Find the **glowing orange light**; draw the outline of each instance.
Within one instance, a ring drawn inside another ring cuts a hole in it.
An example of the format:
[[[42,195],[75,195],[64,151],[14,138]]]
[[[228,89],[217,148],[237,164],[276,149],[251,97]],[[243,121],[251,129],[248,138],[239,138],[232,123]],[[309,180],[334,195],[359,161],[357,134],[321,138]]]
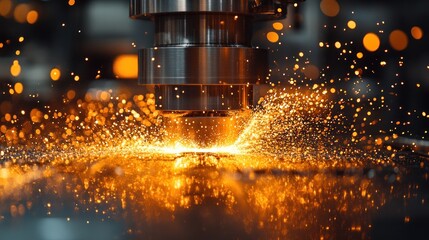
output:
[[[21,4],[17,5],[14,11],[14,17],[17,22],[21,23],[25,23],[27,18],[27,15],[30,10],[30,8],[28,4]]]
[[[358,52],[356,55],[358,59],[362,59],[364,55],[363,54],[362,52]]]
[[[28,13],[26,17],[27,23],[32,24],[36,23],[38,19],[38,12],[34,10],[32,10],[29,12]]]
[[[114,74],[119,78],[137,78],[138,74],[138,59],[137,55],[120,55],[114,60],[113,69]]]
[[[349,22],[348,20],[347,26],[351,29],[355,29],[357,25],[355,21],[351,20]]]
[[[267,37],[268,41],[273,42],[271,43],[275,43],[279,41],[279,35],[275,32],[269,32],[268,34],[267,32]]]
[[[274,24],[273,22],[273,27],[274,29],[279,31],[283,29],[284,27],[284,25],[280,22],[275,22]]]
[[[12,7],[12,1],[10,0],[0,0],[0,16],[6,17],[10,12]]]
[[[75,0],[69,0],[68,3],[69,6],[71,6],[75,5]]]
[[[368,51],[373,52],[374,52],[378,50],[380,46],[380,40],[378,36],[374,33],[367,33],[363,39],[363,42],[364,46]]]
[[[390,34],[389,39],[389,41],[392,48],[398,51],[401,51],[407,48],[408,44],[408,38],[406,34],[402,31],[400,30],[395,30]]]
[[[39,110],[36,108],[35,108],[31,110],[30,115],[32,122],[37,122],[35,123],[41,122],[43,117],[43,113]]]
[[[53,68],[50,73],[50,78],[54,81],[58,81],[60,79],[61,75],[61,71],[57,68]]]
[[[74,99],[76,95],[76,92],[73,90],[69,90],[67,93],[67,98],[70,100]]]
[[[10,72],[13,77],[18,77],[20,75],[21,71],[21,67],[18,60],[14,60],[12,66],[10,68]]]
[[[14,85],[14,89],[17,94],[21,94],[22,93],[24,88],[22,83],[19,82]]]
[[[109,92],[106,91],[102,91],[100,94],[100,98],[101,100],[106,102],[110,100],[111,96]]]
[[[342,44],[341,43],[337,41],[336,43],[335,41],[335,46],[337,49],[341,48]]]
[[[417,40],[419,40],[423,38],[423,30],[419,27],[417,26],[413,26],[415,27],[412,27],[411,32],[413,38]]]
[[[322,0],[320,4],[320,8],[324,15],[331,17],[334,17],[338,15],[340,11],[340,7],[339,3],[335,0]]]

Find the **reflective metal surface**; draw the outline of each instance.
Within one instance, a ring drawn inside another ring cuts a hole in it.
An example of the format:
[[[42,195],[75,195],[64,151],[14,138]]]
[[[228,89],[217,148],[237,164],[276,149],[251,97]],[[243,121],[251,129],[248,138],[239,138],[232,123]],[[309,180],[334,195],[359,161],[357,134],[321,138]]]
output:
[[[244,109],[252,106],[248,104],[253,102],[253,90],[251,86],[235,85],[157,85],[155,88],[155,93],[158,97],[157,102],[158,109],[165,111],[210,111],[214,112],[218,111],[227,111]]]
[[[267,53],[265,50],[250,48],[218,47],[194,47],[180,48],[170,47],[166,48],[144,49],[140,50],[140,73],[139,83],[152,85],[177,84],[204,85],[221,85],[225,84],[232,85],[243,85],[261,83],[265,82],[265,78],[268,73],[267,64]]]
[[[58,162],[47,165],[10,166],[0,169],[0,240],[24,240],[109,239],[424,239],[427,235],[425,226],[429,223],[427,160],[409,155],[397,162],[398,166],[367,163],[359,166],[347,167],[347,161],[334,167],[322,168],[324,160],[317,163],[276,159],[268,156],[195,153],[180,153],[174,154],[141,152],[136,149],[131,151],[113,150],[100,155],[95,151],[91,154],[69,159],[68,164]],[[402,164],[406,160],[416,163]]]
[[[251,45],[252,20],[250,16],[240,15],[209,13],[200,14],[190,13],[191,14],[168,15],[158,15],[154,16],[155,28],[155,46],[182,46],[180,47],[193,46],[247,46]]]
[[[157,109],[164,111],[195,111],[197,115],[209,111],[214,113],[223,111],[238,110],[243,110],[252,106],[253,102],[253,84],[265,84],[269,76],[268,69],[268,55],[267,50],[252,48],[251,43],[253,21],[259,15],[274,18],[282,18],[286,16],[288,1],[270,1],[227,0],[219,1],[207,0],[201,1],[193,0],[165,1],[145,0],[136,1],[130,0],[130,17],[154,21],[155,31],[154,47],[150,49],[143,49],[139,51],[139,84],[155,89]],[[219,129],[228,128],[228,126],[219,126],[226,121],[216,121]],[[214,128],[209,124],[199,126],[203,128]],[[195,133],[193,128],[181,131]]]
[[[188,12],[214,12],[237,13],[248,13],[249,9],[248,0],[221,0],[223,1],[215,0],[149,0],[130,0],[130,15],[135,18],[141,17],[145,17],[150,16],[154,14],[169,13]]]
[[[130,17],[137,18],[143,16],[147,17],[155,23],[155,35],[154,48],[140,50],[139,57],[139,84],[146,85],[157,85],[158,92],[156,99],[159,110],[198,111],[221,111],[235,109],[244,109],[252,105],[252,98],[248,98],[245,87],[252,93],[252,84],[265,84],[268,76],[268,55],[266,50],[253,48],[251,44],[253,18],[257,15],[271,14],[275,17],[284,17],[283,9],[290,1],[249,1],[245,0],[235,1],[228,0],[222,1],[193,1],[189,0],[167,1],[140,0],[142,1],[130,1]],[[187,91],[177,94],[176,85],[200,85],[200,87],[187,86]],[[228,89],[224,85],[241,85],[238,90],[231,86],[235,90],[224,92]],[[211,95],[206,98],[207,91]],[[174,100],[181,101],[174,104]]]

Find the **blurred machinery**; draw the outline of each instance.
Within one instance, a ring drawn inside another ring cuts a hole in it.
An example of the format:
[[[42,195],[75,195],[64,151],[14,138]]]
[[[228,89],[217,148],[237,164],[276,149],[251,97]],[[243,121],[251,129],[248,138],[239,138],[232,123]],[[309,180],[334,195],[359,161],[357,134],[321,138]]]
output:
[[[140,49],[139,54],[139,84],[150,86],[155,93],[158,109],[171,116],[167,122],[167,127],[172,129],[166,132],[178,134],[180,138],[190,139],[202,146],[232,143],[240,129],[237,123],[237,112],[248,109],[253,104],[254,96],[253,90],[255,85],[265,84],[268,76],[268,50],[251,47],[253,21],[286,18],[287,5],[297,0],[229,0],[223,1],[207,0],[203,1],[191,0],[168,1],[146,0],[130,0],[130,14],[133,19],[153,20],[155,27],[154,47],[149,49]]]

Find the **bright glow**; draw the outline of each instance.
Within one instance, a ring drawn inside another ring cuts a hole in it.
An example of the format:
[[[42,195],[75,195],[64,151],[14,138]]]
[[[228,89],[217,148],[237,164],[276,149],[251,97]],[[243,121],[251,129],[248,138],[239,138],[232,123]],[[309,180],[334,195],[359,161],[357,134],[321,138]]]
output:
[[[411,32],[413,38],[417,40],[419,40],[423,38],[423,30],[419,27],[417,26],[413,26],[415,27],[412,27]]]
[[[26,17],[27,22],[30,24],[35,24],[37,22],[38,18],[38,12],[34,10],[33,10],[29,12],[28,13]]]
[[[406,34],[403,31],[399,30],[395,30],[390,34],[389,39],[389,41],[392,48],[398,51],[401,51],[406,49],[408,45],[408,38]]]
[[[188,147],[184,146],[179,143],[179,144],[169,147],[152,147],[151,151],[169,154],[193,153],[213,153],[228,154],[233,155],[240,154],[240,151],[234,146],[218,147],[208,148]]]
[[[24,88],[22,83],[19,82],[14,85],[14,89],[17,94],[21,94],[22,93]]]
[[[271,43],[275,43],[279,41],[279,35],[275,32],[269,32],[268,34],[267,32],[267,37],[268,41],[273,42]]]
[[[342,44],[341,43],[337,41],[336,43],[335,41],[335,46],[337,49],[341,48]]]
[[[284,25],[280,22],[275,22],[274,24],[273,22],[273,27],[274,29],[279,31],[283,29],[284,27]]]
[[[362,52],[358,52],[356,55],[358,59],[362,59],[364,55],[363,54]]]
[[[137,78],[138,74],[138,59],[137,55],[120,55],[114,60],[113,69],[114,74],[119,78]]]
[[[50,73],[50,78],[54,81],[58,81],[60,79],[61,75],[61,71],[57,68],[53,68]]]
[[[75,5],[75,0],[69,0],[68,3],[69,6],[71,6]]]
[[[351,20],[349,22],[348,20],[347,26],[351,29],[355,29],[357,25],[355,21]]]
[[[380,40],[378,36],[374,33],[367,33],[363,39],[363,42],[364,46],[368,51],[373,52],[374,52],[378,50],[380,46]]]
[[[21,71],[21,67],[18,60],[14,60],[12,66],[10,68],[10,72],[13,77],[18,77],[20,75]]]

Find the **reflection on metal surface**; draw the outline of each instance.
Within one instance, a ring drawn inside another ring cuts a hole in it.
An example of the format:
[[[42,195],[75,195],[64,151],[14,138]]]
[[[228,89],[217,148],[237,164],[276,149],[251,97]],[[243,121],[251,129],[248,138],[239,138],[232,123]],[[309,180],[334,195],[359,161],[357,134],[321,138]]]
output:
[[[321,168],[304,163],[292,163],[265,156],[247,155],[197,154],[191,153],[171,154],[118,151],[113,149],[101,155],[95,152],[77,159],[71,158],[67,165],[62,161],[46,166],[17,166],[9,168],[10,174],[1,176],[0,214],[3,220],[12,219],[21,221],[34,215],[59,218],[72,222],[88,219],[87,225],[120,221],[125,225],[123,230],[118,229],[116,233],[125,238],[202,238],[217,239],[221,238],[282,239],[366,238],[372,235],[376,212],[395,199],[402,199],[403,193],[410,193],[403,201],[423,201],[420,208],[425,211],[429,210],[424,203],[425,195],[418,189],[428,187],[427,180],[419,180],[409,189],[405,184],[409,177],[406,169],[371,165],[350,168],[342,164],[334,168]],[[424,176],[424,168],[418,167],[411,171],[423,174],[415,176]],[[21,186],[7,187],[12,182],[21,182]],[[61,226],[70,229],[69,223],[62,221]],[[403,214],[415,214],[412,210]]]

